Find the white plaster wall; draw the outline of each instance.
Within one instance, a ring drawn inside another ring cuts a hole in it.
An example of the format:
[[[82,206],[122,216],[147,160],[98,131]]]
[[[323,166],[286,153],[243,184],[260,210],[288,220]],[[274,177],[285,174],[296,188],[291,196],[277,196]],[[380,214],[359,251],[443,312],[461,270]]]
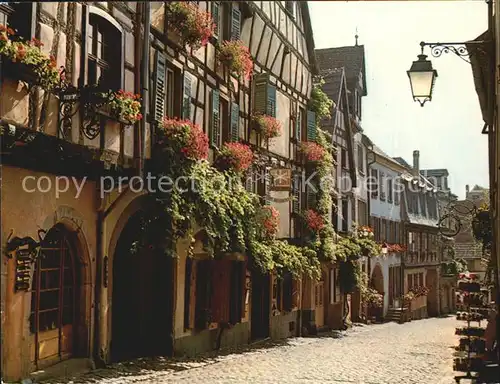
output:
[[[401,257],[397,254],[393,253],[387,255],[383,257],[381,256],[375,257],[371,259],[370,276],[371,277],[375,267],[378,262],[381,267],[383,275],[384,281],[383,280],[384,291],[383,316],[386,316],[390,305],[389,300],[389,267],[401,266]]]
[[[373,216],[380,217],[388,219],[395,221],[401,221],[401,201],[398,206],[394,202],[394,195],[391,203],[389,203],[387,197],[387,186],[386,189],[386,201],[379,200],[380,194],[375,198],[371,197],[370,204],[370,215]],[[399,173],[388,168],[381,164],[377,163],[373,163],[370,167],[374,169],[378,170],[378,173],[383,172],[386,176],[393,179],[393,184],[394,185],[397,180],[399,180]],[[393,187],[393,191],[397,189],[397,186],[393,186]]]

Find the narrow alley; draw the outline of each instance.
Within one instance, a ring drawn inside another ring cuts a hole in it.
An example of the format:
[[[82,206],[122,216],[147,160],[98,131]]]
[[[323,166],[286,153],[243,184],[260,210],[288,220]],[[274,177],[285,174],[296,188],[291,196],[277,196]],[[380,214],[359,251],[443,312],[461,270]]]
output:
[[[185,382],[194,383],[311,383],[402,384],[406,383],[431,384],[454,384],[452,366],[453,345],[457,343],[454,329],[458,323],[454,317],[426,319],[402,324],[392,322],[379,325],[356,326],[345,335],[338,337],[327,336],[315,338],[292,338],[285,341],[282,345],[214,358],[200,360],[196,362],[167,364],[168,368],[164,369],[150,363],[147,369],[139,371],[136,364],[124,365],[117,365],[115,369],[99,370],[64,383],[95,384],[145,383],[156,384]],[[56,384],[52,379],[50,384]]]

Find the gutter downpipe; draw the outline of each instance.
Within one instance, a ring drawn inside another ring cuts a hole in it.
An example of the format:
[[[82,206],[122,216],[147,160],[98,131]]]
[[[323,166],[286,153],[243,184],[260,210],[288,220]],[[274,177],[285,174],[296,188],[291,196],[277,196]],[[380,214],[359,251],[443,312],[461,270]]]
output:
[[[144,39],[142,49],[142,65],[141,84],[142,88],[141,90],[142,102],[141,111],[143,118],[141,121],[141,137],[142,141],[141,144],[140,175],[144,178],[146,152],[146,136],[147,122],[150,120],[147,115],[149,102],[149,63],[150,31],[151,18],[150,11],[150,2],[144,2]]]

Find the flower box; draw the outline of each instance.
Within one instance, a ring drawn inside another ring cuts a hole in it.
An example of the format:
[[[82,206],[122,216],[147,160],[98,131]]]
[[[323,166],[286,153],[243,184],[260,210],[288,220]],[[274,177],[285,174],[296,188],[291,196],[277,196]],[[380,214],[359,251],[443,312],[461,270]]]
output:
[[[281,123],[274,117],[263,114],[256,114],[252,116],[253,129],[257,132],[261,134],[263,138],[267,140],[270,139],[275,138],[280,136],[282,130]]]
[[[29,41],[25,41],[15,36],[15,32],[11,29],[0,23],[0,54],[5,73],[8,77],[20,80],[30,84],[40,86],[47,90],[53,89],[60,81],[60,76],[55,58],[44,53],[40,48],[44,45],[40,41],[34,38]]]
[[[249,146],[241,143],[232,142],[230,143],[226,143],[218,154],[214,163],[216,168],[223,172],[230,170],[239,173],[246,171],[252,164],[254,156],[252,151]]]
[[[34,71],[34,66],[30,65],[20,62],[13,62],[10,60],[2,57],[2,68],[4,72],[5,77],[11,79],[25,82],[31,85],[37,85],[38,80],[38,76]]]
[[[116,121],[127,126],[133,125],[135,123],[133,123],[129,120],[125,119],[122,115],[115,113],[112,109],[109,104],[107,104],[100,107],[98,113],[103,116],[104,116],[109,119],[112,120]]]
[[[167,7],[167,18],[169,26],[176,33],[167,35],[181,46],[189,45],[192,49],[196,50],[203,46],[205,46],[213,35],[215,30],[215,26],[211,14],[201,9],[196,5],[186,1],[180,1],[176,2],[168,2]]]
[[[219,48],[218,55],[219,61],[226,66],[227,66],[230,72],[239,77],[243,77],[246,81],[249,79],[253,71],[253,62],[248,47],[245,46],[242,41],[232,40],[230,41],[224,41]]]

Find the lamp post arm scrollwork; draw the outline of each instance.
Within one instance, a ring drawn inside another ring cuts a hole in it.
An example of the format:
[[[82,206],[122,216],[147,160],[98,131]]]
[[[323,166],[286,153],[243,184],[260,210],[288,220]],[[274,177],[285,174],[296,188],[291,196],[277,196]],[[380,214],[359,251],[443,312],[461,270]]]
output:
[[[444,53],[452,53],[454,54],[466,62],[470,63],[470,60],[468,59],[473,52],[470,52],[467,46],[471,47],[475,47],[475,49],[479,49],[485,52],[485,48],[492,44],[492,41],[484,40],[478,40],[480,41],[457,42],[422,42],[420,43],[422,55],[425,46],[429,46],[432,57],[440,57]]]

